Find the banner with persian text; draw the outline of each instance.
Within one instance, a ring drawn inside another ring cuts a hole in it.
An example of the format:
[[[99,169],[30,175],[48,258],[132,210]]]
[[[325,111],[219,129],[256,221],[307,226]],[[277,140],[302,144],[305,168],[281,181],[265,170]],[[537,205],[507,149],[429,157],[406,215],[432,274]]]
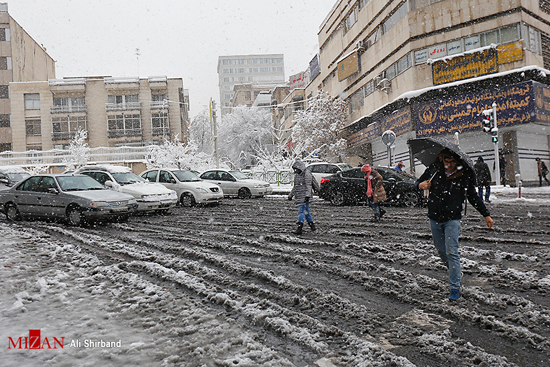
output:
[[[508,126],[533,122],[536,120],[536,106],[533,82],[529,81],[496,89],[461,95],[413,105],[413,112],[415,120],[415,128],[417,137],[451,134],[459,132],[482,130],[482,120],[480,116],[482,111],[491,108],[493,102],[497,103],[497,119],[498,127]]]

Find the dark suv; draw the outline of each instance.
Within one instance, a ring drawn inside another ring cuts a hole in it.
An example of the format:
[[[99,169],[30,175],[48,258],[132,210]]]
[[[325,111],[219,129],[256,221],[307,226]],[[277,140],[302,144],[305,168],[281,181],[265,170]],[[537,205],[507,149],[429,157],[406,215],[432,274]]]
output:
[[[319,193],[319,197],[330,202],[334,205],[358,204],[366,201],[366,186],[364,176],[359,167],[340,172],[322,179]],[[392,168],[384,167],[377,167],[373,168],[383,177],[383,185],[385,189],[387,198],[386,203],[408,206],[420,206],[424,203],[422,190],[415,188],[415,177],[406,173],[398,171]]]

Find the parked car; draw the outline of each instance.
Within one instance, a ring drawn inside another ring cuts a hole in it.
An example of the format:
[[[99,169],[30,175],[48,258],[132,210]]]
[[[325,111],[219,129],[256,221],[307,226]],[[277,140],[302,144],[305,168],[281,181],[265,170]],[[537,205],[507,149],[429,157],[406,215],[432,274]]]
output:
[[[330,202],[334,205],[338,205],[355,204],[366,201],[366,186],[364,176],[359,167],[343,171],[333,175],[326,177],[321,180],[321,188],[319,193],[319,197]],[[406,173],[398,171],[393,168],[383,167],[374,167],[383,178],[383,185],[386,191],[387,199],[385,203],[409,206],[418,206],[424,203],[422,190],[415,187],[415,177]]]
[[[151,211],[166,212],[177,204],[178,197],[175,191],[168,189],[162,185],[157,183],[151,183],[132,172],[128,167],[109,165],[90,165],[77,169],[74,174],[84,174],[94,179],[107,188],[132,195],[136,200],[138,204],[138,211]]]
[[[30,174],[28,173],[22,168],[18,166],[0,166],[0,190],[5,190],[12,186],[16,183],[26,178],[30,177]]]
[[[224,194],[222,189],[217,185],[203,181],[194,173],[188,170],[172,169],[153,169],[142,172],[141,177],[151,182],[157,182],[163,185],[167,188],[176,191],[181,205],[186,207],[190,207],[195,205],[218,204],[222,202]]]
[[[317,193],[319,192],[321,180],[323,178],[342,171],[353,167],[345,163],[338,163],[318,162],[314,162],[307,165],[306,169],[312,173],[313,179],[312,187],[314,192]]]
[[[33,175],[9,189],[0,192],[0,208],[5,214],[8,220],[14,221],[27,217],[60,218],[65,219],[72,225],[78,226],[85,222],[93,220],[125,220],[137,209],[138,205],[134,197],[130,195],[106,189],[96,181],[86,175]]]
[[[259,180],[251,179],[241,172],[237,171],[231,171],[218,169],[214,169],[203,172],[199,177],[203,180],[218,185],[223,190],[224,196],[236,196],[240,198],[262,197],[273,192],[273,189],[268,182]]]

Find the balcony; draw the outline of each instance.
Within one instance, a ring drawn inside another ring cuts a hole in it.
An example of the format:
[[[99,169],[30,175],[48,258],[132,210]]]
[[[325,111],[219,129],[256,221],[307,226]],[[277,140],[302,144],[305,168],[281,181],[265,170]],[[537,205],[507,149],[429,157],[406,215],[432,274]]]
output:
[[[119,111],[136,110],[140,110],[140,107],[141,103],[139,102],[127,102],[125,103],[106,103],[106,111]]]
[[[52,141],[72,140],[74,137],[76,133],[77,132],[70,132],[64,131],[66,132],[52,132]]]
[[[108,130],[108,138],[133,137],[140,136],[142,136],[142,129],[127,129],[125,130]]]
[[[87,112],[87,106],[51,106],[50,109],[51,114],[66,113],[68,113]]]
[[[167,101],[165,104],[164,101],[151,101],[150,104],[150,108],[153,109],[168,109],[169,106]]]
[[[152,134],[153,136],[157,136],[170,137],[170,131],[169,127],[153,127],[152,130]]]

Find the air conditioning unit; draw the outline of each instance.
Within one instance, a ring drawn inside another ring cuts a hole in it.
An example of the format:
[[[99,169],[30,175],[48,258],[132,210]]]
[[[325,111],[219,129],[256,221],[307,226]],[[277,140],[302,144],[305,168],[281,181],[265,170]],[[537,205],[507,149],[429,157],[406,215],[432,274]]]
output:
[[[391,82],[389,79],[385,78],[384,78],[378,83],[377,87],[378,89],[387,93],[389,93],[391,90]]]
[[[379,85],[382,79],[384,79],[383,75],[378,75],[373,78],[373,82],[374,88],[378,88]]]
[[[364,50],[365,48],[365,44],[363,40],[359,40],[356,45],[357,50],[360,51]]]

